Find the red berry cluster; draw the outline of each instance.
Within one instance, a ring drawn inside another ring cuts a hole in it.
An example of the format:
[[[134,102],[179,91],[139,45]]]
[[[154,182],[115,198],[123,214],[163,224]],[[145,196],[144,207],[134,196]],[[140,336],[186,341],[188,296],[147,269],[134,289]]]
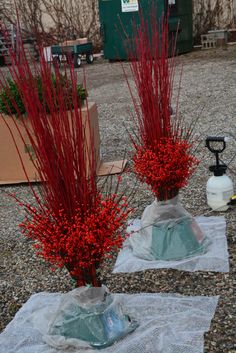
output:
[[[94,285],[98,285],[96,273],[96,270],[104,259],[112,251],[118,250],[121,246],[124,239],[123,232],[125,228],[127,217],[131,210],[129,209],[125,198],[118,199],[117,195],[113,195],[103,200],[100,194],[96,200],[92,209],[84,214],[79,207],[71,220],[66,213],[62,209],[59,215],[55,215],[49,210],[45,213],[29,205],[25,205],[30,216],[24,222],[20,224],[24,234],[36,241],[35,247],[37,248],[38,254],[42,256],[53,264],[60,267],[65,266],[69,271],[71,277],[75,279],[78,285],[84,285],[91,282]]]
[[[176,196],[178,190],[186,185],[189,178],[191,176],[199,162],[190,152],[190,144],[186,141],[171,137],[167,138],[162,138],[156,144],[152,143],[151,146],[143,146],[137,145],[135,146],[136,150],[133,158],[134,164],[134,169],[137,175],[142,182],[146,182],[151,188],[158,200],[166,200]]]

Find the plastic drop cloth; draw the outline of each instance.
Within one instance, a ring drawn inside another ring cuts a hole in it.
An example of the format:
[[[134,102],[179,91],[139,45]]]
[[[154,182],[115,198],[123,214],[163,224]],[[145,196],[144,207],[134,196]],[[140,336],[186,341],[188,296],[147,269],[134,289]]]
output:
[[[62,342],[66,340],[68,345],[79,348],[91,348],[91,346],[100,349],[111,345],[116,341],[133,331],[138,326],[137,322],[124,313],[121,305],[118,300],[115,300],[114,296],[110,294],[105,286],[100,287],[80,287],[70,292],[63,297],[61,304],[51,321],[49,328],[48,334],[44,336],[45,342],[56,348],[60,347]]]
[[[207,217],[202,216],[194,218],[197,224],[205,235],[207,238],[203,240],[205,251],[199,252],[199,254],[193,254],[182,259],[174,260],[157,260],[154,258],[150,259],[153,238],[152,237],[152,232],[146,232],[144,236],[138,231],[141,227],[140,220],[137,219],[133,220],[128,228],[128,231],[131,235],[124,243],[122,248],[119,253],[113,270],[114,273],[125,272],[134,272],[148,269],[171,268],[192,272],[201,270],[204,271],[229,272],[228,249],[226,235],[226,225],[225,218],[221,216]],[[162,250],[163,238],[161,242],[155,244],[157,253]],[[173,247],[169,247],[169,253],[176,251],[174,247],[175,242],[172,242]],[[139,258],[141,254],[143,258]]]
[[[139,294],[114,294],[114,298],[120,302],[123,307],[125,312],[127,312],[139,322],[139,327],[131,333],[111,346],[101,350],[101,352],[108,353],[203,353],[204,349],[204,332],[209,330],[211,319],[213,318],[218,300],[218,297],[191,297],[172,294],[151,294],[141,293]],[[49,324],[60,306],[65,295],[58,293],[45,293],[34,294],[22,307],[11,322],[0,336],[0,353],[66,353],[70,352],[77,353],[92,353],[97,351],[96,349],[86,348],[71,350],[66,339],[61,342],[61,346],[58,350],[48,345],[43,341],[43,337],[48,331]]]

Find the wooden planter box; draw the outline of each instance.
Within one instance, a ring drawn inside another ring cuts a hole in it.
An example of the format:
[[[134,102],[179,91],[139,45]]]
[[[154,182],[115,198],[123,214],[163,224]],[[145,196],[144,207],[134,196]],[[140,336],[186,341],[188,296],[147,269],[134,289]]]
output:
[[[27,179],[23,170],[21,162],[12,138],[11,134],[4,121],[0,116],[0,184],[11,184],[27,182]],[[100,158],[100,140],[97,108],[95,103],[88,103],[88,113],[86,107],[82,109],[82,117],[87,137],[88,145],[92,137],[94,140],[95,151],[96,157],[97,169],[98,171],[101,163]],[[17,145],[30,181],[39,181],[38,175],[30,159],[30,155],[27,152],[27,148],[24,144],[16,127],[12,118],[7,116],[4,118],[6,118],[12,132]],[[16,119],[18,127],[27,145],[28,143],[28,139],[23,125],[21,121]],[[25,122],[29,127],[29,121],[27,117],[25,117]],[[89,123],[91,128],[89,130]]]
[[[0,117],[0,185],[23,183],[27,182],[27,179],[23,170],[22,165],[10,132],[1,116]],[[82,108],[82,117],[85,128],[85,132],[87,136],[88,145],[90,140],[94,138],[94,143],[96,159],[97,175],[101,176],[110,174],[114,174],[122,172],[127,161],[125,160],[102,163],[100,157],[100,139],[98,117],[97,107],[95,103],[88,102],[88,112],[86,107]],[[27,148],[24,144],[11,117],[6,116],[7,121],[12,132],[20,153],[25,168],[30,181],[35,182],[40,181],[38,175],[30,158]],[[27,145],[28,139],[23,125],[20,120],[16,120],[21,133]],[[26,116],[25,120],[26,124],[30,124]]]

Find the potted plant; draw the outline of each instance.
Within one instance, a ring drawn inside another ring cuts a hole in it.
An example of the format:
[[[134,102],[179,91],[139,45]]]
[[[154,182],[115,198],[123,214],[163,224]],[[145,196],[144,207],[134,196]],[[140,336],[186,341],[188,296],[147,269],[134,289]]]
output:
[[[12,140],[11,131],[12,131],[21,155],[21,158],[28,175],[29,180],[34,181],[39,181],[39,176],[32,160],[35,156],[32,147],[25,130],[25,126],[30,127],[30,123],[22,95],[19,88],[19,84],[12,77],[7,79],[1,78],[0,103],[0,114],[4,117],[0,121],[0,137],[1,141],[0,158],[0,184],[9,184],[14,183],[27,182],[25,174],[21,166],[21,163],[18,157],[17,152]],[[98,119],[98,114],[96,104],[91,102],[87,102],[87,90],[82,85],[76,83],[77,103],[77,107],[80,111],[82,120],[87,134],[90,139],[93,139],[96,152],[97,164],[97,170],[100,165],[100,141]],[[66,88],[68,104],[72,103],[72,91],[71,82],[64,76],[60,73],[57,78],[55,73],[51,73],[51,83],[54,90],[58,80],[61,80],[61,85],[67,84]],[[34,86],[38,94],[40,102],[44,105],[43,90],[43,86],[42,77],[36,72],[31,79],[35,82]],[[46,104],[45,109],[48,115],[50,114],[49,108]],[[90,126],[90,132],[88,126],[88,119]],[[58,104],[56,96],[55,104]],[[87,103],[85,107],[85,100]]]
[[[74,69],[70,68],[63,79],[58,69],[53,77],[50,69],[42,57],[38,69],[39,81],[33,73],[38,68],[30,69],[22,48],[20,63],[11,52],[12,65],[10,71],[18,91],[22,103],[19,107],[11,91],[7,89],[7,97],[16,111],[11,112],[10,106],[6,104],[8,114],[12,116],[17,131],[25,145],[25,140],[13,115],[16,113],[35,156],[32,161],[41,182],[37,189],[33,187],[22,159],[22,154],[18,147],[14,134],[5,117],[3,119],[13,138],[13,143],[16,149],[32,194],[34,198],[34,204],[30,204],[12,195],[18,204],[25,209],[26,217],[20,224],[23,234],[31,239],[38,255],[43,257],[54,266],[65,267],[73,280],[76,287],[82,287],[73,295],[68,293],[69,303],[60,310],[49,330],[50,342],[59,337],[72,338],[72,347],[76,339],[84,345],[100,348],[107,346],[135,329],[138,325],[122,311],[121,304],[113,302],[113,297],[101,285],[99,274],[100,267],[105,258],[121,247],[125,236],[126,220],[131,211],[128,202],[128,197],[118,193],[118,180],[114,191],[107,183],[98,188],[96,170],[97,165],[96,152],[89,119],[84,124],[81,106],[78,100],[78,87]],[[89,116],[89,106],[86,100],[85,107],[87,116]],[[27,114],[28,122],[26,122],[24,113]],[[25,112],[20,110],[23,105]],[[79,330],[74,330],[79,324]],[[61,339],[58,344],[61,348]],[[66,342],[66,347],[71,343]]]
[[[133,35],[128,41],[129,45],[128,51],[132,76],[135,84],[137,95],[133,92],[127,75],[124,71],[130,91],[137,119],[135,120],[136,134],[131,136],[134,148],[133,161],[133,169],[139,179],[149,185],[156,200],[144,210],[141,220],[141,228],[139,235],[150,245],[146,253],[136,241],[132,242],[132,236],[130,242],[136,255],[151,260],[176,260],[205,251],[205,237],[195,221],[181,205],[178,198],[179,190],[187,184],[189,178],[193,173],[199,162],[193,152],[193,124],[186,128],[178,112],[178,101],[179,91],[177,94],[176,111],[172,112],[171,103],[175,73],[175,48],[176,38],[170,38],[168,27],[168,16],[162,18],[161,23],[157,23],[156,19],[151,14],[151,30],[141,14],[139,26],[134,26]],[[151,12],[155,15],[155,9]]]

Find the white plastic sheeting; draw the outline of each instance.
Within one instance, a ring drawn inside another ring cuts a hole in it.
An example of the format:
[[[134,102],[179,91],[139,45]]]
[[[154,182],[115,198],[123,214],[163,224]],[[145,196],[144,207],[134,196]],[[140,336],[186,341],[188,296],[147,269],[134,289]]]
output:
[[[148,247],[151,243],[151,239],[148,240],[147,237],[142,237],[138,231],[140,228],[140,220],[136,219],[132,223],[128,228],[128,232],[135,232],[125,241],[123,246],[118,255],[113,271],[114,273],[125,272],[134,272],[149,269],[172,268],[192,272],[200,270],[204,271],[229,272],[228,252],[226,234],[226,225],[225,218],[221,216],[217,216],[207,217],[201,216],[195,218],[200,227],[209,240],[209,244],[205,253],[191,257],[176,261],[150,260],[141,259],[135,255],[135,248],[140,249],[144,249],[147,253]]]
[[[211,320],[214,315],[218,300],[218,297],[190,297],[171,294],[115,294],[124,307],[124,310],[137,319],[140,325],[135,331],[116,343],[110,347],[98,351],[106,353],[203,353],[204,349],[204,332],[209,330]],[[61,349],[57,350],[47,345],[43,340],[43,335],[47,333],[50,318],[54,315],[60,305],[63,295],[58,293],[40,293],[32,296],[22,307],[11,322],[0,336],[0,353],[67,353],[72,351],[68,348],[66,340],[62,342]],[[88,353],[99,352],[95,349],[85,349],[73,351],[75,353]]]

